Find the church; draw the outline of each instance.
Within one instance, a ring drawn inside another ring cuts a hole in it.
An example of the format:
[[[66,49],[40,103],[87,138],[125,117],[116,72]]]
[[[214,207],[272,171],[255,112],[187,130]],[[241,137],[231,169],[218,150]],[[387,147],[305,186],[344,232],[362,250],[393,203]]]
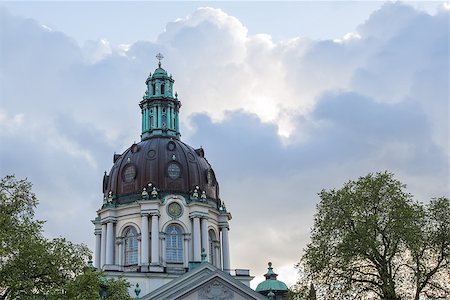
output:
[[[219,185],[213,169],[206,158],[204,148],[195,149],[180,140],[179,117],[181,103],[173,89],[174,80],[161,65],[162,54],[158,54],[158,68],[145,80],[146,90],[139,104],[142,120],[141,142],[133,144],[121,154],[114,154],[112,169],[103,177],[103,203],[93,221],[95,238],[95,267],[110,277],[123,277],[131,284],[130,295],[136,299],[234,299],[271,299],[276,300],[287,299],[287,286],[277,278],[270,262],[264,281],[254,290],[250,288],[251,275],[249,270],[230,268],[230,239],[229,235],[231,215],[219,194]]]

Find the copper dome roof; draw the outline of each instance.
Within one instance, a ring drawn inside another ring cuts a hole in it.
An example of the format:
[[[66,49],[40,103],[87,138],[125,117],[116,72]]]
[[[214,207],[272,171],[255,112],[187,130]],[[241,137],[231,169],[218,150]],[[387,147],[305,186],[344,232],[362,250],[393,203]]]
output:
[[[111,191],[116,203],[121,204],[132,202],[140,199],[144,187],[148,187],[149,182],[156,187],[160,193],[167,193],[190,194],[197,185],[201,191],[205,191],[208,199],[215,200],[219,200],[219,187],[211,166],[205,158],[203,148],[195,149],[175,138],[160,136],[156,136],[132,145],[121,155],[114,154],[114,164],[109,174],[104,176],[103,185],[103,192],[106,198]]]

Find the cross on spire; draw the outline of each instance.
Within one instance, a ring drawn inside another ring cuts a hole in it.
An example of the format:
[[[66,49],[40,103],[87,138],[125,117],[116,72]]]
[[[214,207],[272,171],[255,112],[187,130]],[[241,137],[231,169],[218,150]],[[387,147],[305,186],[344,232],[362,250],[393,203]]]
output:
[[[159,52],[156,56],[156,57],[159,61],[158,66],[161,67],[161,60],[165,57],[160,53]]]

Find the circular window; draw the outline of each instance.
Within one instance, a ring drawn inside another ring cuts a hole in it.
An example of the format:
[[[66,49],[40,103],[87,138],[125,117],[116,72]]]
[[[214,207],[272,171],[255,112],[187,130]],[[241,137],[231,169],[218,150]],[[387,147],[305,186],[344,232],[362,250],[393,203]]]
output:
[[[171,151],[175,150],[176,146],[174,142],[172,141],[170,141],[167,146],[167,148],[170,152]]]
[[[127,182],[131,182],[135,179],[136,175],[136,169],[134,165],[128,165],[124,168],[123,173],[123,181]]]
[[[147,154],[148,158],[153,159],[151,158],[155,158],[156,154],[156,151],[152,149],[153,150],[149,150]]]
[[[168,169],[168,176],[172,179],[176,179],[180,177],[181,171],[180,166],[177,164],[172,162],[172,163],[169,164]]]
[[[176,202],[173,202],[169,204],[167,210],[169,215],[174,218],[180,218],[183,212],[182,208],[180,204]]]

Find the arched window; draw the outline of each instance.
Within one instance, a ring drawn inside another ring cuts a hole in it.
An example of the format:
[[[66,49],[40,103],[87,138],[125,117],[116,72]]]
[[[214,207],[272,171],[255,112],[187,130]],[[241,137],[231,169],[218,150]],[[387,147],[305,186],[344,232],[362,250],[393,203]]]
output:
[[[183,234],[182,230],[180,226],[175,224],[172,224],[167,227],[166,232],[166,261],[169,263],[183,263]]]
[[[214,231],[213,230],[209,230],[209,262],[214,265],[215,265],[215,259],[216,261],[215,254],[215,246],[214,244],[216,240],[216,236]]]
[[[130,226],[125,229],[124,238],[124,249],[125,265],[137,265],[138,263],[138,236],[137,232],[135,228]]]

